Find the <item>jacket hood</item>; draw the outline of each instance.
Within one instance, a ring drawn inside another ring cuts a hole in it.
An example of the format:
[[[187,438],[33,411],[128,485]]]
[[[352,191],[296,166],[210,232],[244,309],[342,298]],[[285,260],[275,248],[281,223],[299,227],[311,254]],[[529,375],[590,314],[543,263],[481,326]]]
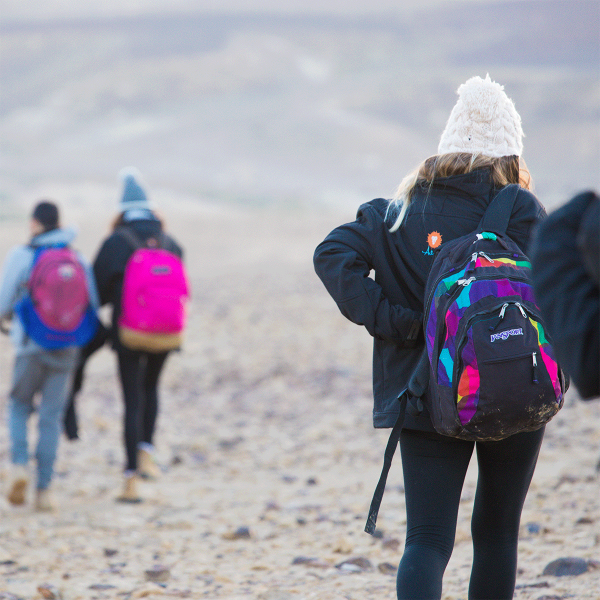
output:
[[[481,196],[488,197],[493,188],[490,171],[486,167],[472,171],[469,173],[434,179],[432,188],[447,192],[454,192],[474,197]],[[425,184],[426,188],[430,186]]]
[[[31,246],[36,247],[51,245],[69,244],[77,237],[77,232],[74,227],[67,228],[55,229],[35,236],[31,239],[30,244]]]

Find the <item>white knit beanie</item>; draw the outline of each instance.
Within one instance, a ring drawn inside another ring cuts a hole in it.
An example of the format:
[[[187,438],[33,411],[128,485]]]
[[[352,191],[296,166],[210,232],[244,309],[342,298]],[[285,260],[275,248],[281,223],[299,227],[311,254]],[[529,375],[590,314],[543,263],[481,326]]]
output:
[[[520,156],[523,149],[521,119],[515,108],[513,101],[507,96],[502,86],[491,80],[488,74],[484,80],[477,76],[470,78],[456,90],[459,98],[451,113],[439,143],[438,154],[457,153],[479,154],[490,157]]]

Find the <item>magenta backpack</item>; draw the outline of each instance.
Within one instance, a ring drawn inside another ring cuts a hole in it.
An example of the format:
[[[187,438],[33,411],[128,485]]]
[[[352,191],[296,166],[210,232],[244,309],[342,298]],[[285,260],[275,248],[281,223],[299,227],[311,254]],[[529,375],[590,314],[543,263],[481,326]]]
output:
[[[155,247],[142,242],[135,233],[128,228],[123,227],[117,230],[135,249],[126,265],[124,274],[121,304],[121,312],[118,322],[118,333],[120,342],[129,349],[153,352],[162,352],[179,348],[181,344],[186,321],[186,310],[190,292],[187,275],[182,261],[174,254],[161,247],[162,235]]]
[[[94,335],[98,322],[94,311],[91,306],[85,269],[75,252],[67,246],[40,247],[36,249],[27,286],[28,294],[16,305],[15,310],[21,321],[27,335],[44,348],[51,349],[85,345]]]

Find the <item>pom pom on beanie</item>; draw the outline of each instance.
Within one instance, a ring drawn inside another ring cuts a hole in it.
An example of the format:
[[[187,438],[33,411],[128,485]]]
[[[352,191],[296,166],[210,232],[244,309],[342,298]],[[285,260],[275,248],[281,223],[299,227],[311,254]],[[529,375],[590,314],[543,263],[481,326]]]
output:
[[[438,154],[457,153],[479,154],[490,157],[521,156],[523,149],[523,133],[520,117],[516,110],[513,102],[506,94],[503,87],[490,79],[489,74],[483,79],[477,76],[470,78],[456,90],[459,97],[452,111],[441,137],[438,148]]]
[[[139,171],[133,167],[126,167],[119,174],[123,182],[123,193],[119,203],[119,210],[123,212],[140,209],[152,210],[152,206],[141,184],[141,175]]]

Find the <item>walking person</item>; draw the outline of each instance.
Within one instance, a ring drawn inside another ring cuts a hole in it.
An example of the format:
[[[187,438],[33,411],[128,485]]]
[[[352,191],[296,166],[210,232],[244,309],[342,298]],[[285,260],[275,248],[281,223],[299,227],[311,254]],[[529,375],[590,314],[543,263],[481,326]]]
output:
[[[155,479],[161,474],[155,460],[154,433],[159,408],[158,389],[159,379],[171,348],[177,347],[179,342],[145,349],[143,344],[136,344],[123,337],[123,290],[126,270],[133,254],[140,248],[161,248],[172,257],[182,258],[182,249],[172,237],[164,233],[162,223],[153,208],[142,185],[139,173],[134,169],[127,169],[122,172],[123,190],[119,205],[119,212],[109,236],[102,244],[93,265],[94,272],[99,292],[101,305],[110,304],[112,308],[111,332],[109,338],[117,355],[119,376],[124,403],[124,438],[126,457],[123,492],[116,499],[125,502],[139,502],[138,478]]]
[[[537,229],[533,244],[532,261],[534,284],[540,307],[544,314],[555,343],[557,353],[576,386],[582,400],[598,399],[600,394],[600,196],[595,191],[589,190],[578,194],[548,216]]]
[[[8,501],[14,505],[23,505],[26,501],[29,478],[29,452],[27,434],[28,419],[37,408],[39,414],[38,437],[36,452],[37,470],[35,506],[37,510],[46,511],[54,508],[50,487],[71,380],[78,358],[79,347],[93,336],[97,323],[98,296],[91,268],[83,256],[70,250],[69,246],[76,236],[74,229],[60,229],[58,206],[53,202],[41,201],[34,208],[30,222],[31,239],[28,244],[14,247],[5,260],[0,286],[0,319],[12,319],[10,334],[15,351],[15,361],[8,410],[11,468],[8,490]],[[38,313],[40,297],[43,301],[45,313]],[[52,330],[45,325],[55,317]],[[39,392],[39,403],[35,400]]]
[[[544,208],[531,192],[531,177],[521,157],[523,133],[519,114],[501,86],[488,78],[472,77],[458,89],[459,97],[440,139],[437,153],[423,161],[416,170],[402,180],[394,200],[376,199],[359,207],[356,220],[334,229],[316,249],[314,259],[315,270],[342,313],[351,321],[365,327],[374,340],[373,369],[374,410],[373,417],[375,428],[391,428],[403,417],[400,440],[407,514],[406,543],[397,576],[397,597],[402,600],[441,599],[443,575],[453,550],[461,491],[472,454],[476,451],[479,473],[471,523],[474,553],[468,596],[469,600],[512,599],[516,582],[518,534],[521,512],[534,471],[545,428],[531,432],[518,433],[500,441],[474,442],[441,435],[434,429],[427,406],[415,412],[399,401],[418,362],[424,345],[423,322],[425,285],[436,248],[451,240],[475,231],[493,197],[508,184],[520,185],[506,232],[526,253],[534,225],[545,216]]]

